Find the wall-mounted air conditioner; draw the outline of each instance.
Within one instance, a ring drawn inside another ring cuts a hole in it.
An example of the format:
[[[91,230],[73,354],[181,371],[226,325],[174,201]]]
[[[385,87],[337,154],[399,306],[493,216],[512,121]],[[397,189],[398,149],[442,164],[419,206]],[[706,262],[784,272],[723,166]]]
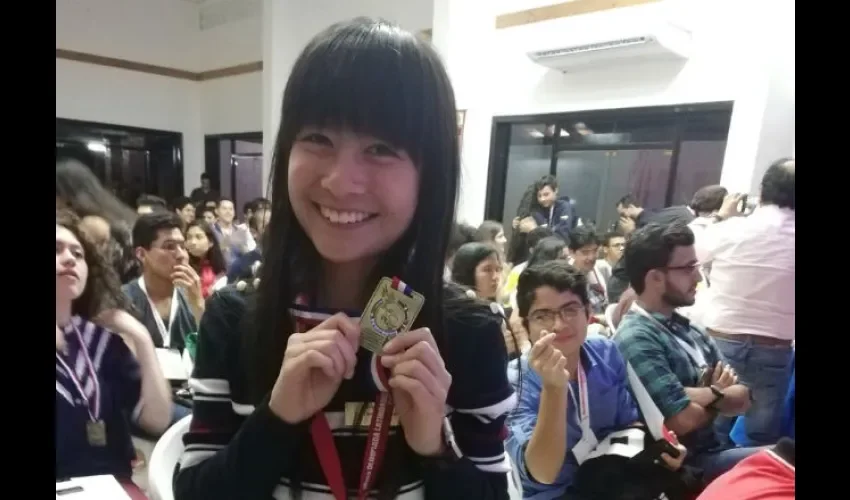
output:
[[[595,30],[584,27],[583,32],[590,35],[565,40],[564,44],[528,52],[528,56],[536,63],[563,72],[568,72],[590,67],[600,67],[626,63],[638,63],[650,60],[667,59],[688,59],[691,47],[691,32],[685,29],[667,22],[660,22],[651,24],[638,23],[619,29],[612,29],[608,26],[599,33],[592,35]]]

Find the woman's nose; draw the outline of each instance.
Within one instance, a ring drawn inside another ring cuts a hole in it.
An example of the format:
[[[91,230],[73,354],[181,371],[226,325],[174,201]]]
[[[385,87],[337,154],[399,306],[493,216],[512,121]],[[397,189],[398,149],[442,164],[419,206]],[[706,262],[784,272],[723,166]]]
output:
[[[336,158],[321,182],[322,187],[328,190],[337,198],[343,198],[347,196],[365,194],[367,182],[365,171],[367,167],[357,155],[353,153],[340,153]]]

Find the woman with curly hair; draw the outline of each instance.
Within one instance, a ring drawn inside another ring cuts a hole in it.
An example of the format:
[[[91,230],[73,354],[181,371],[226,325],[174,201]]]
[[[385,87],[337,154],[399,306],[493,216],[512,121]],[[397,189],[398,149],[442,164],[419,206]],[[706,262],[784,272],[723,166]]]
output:
[[[131,461],[135,456],[127,415],[145,430],[159,433],[170,423],[171,411],[170,389],[160,370],[151,337],[144,327],[121,309],[127,305],[115,272],[79,229],[80,219],[70,210],[56,210],[56,479],[106,474],[114,476],[131,490]]]
[[[56,164],[56,208],[69,208],[83,219],[83,230],[91,233],[90,228],[98,229],[105,226],[109,236],[98,242],[98,246],[104,251],[108,261],[113,265],[122,283],[129,282],[140,274],[138,262],[134,255],[131,237],[131,230],[137,217],[135,212],[105,188],[100,181],[88,167],[76,160],[70,159],[59,159]]]

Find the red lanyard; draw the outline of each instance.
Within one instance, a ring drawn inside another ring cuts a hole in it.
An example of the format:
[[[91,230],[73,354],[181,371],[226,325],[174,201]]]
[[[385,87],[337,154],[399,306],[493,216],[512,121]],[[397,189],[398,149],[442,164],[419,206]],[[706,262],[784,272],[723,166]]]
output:
[[[367,442],[364,452],[357,496],[357,500],[365,500],[369,494],[383,460],[393,412],[393,403],[389,392],[378,392],[371,417]],[[342,466],[329,424],[324,413],[318,413],[313,418],[311,424],[312,441],[321,467],[335,500],[347,500],[348,496],[342,471]],[[383,386],[388,387],[387,371],[382,367],[379,356],[377,362],[377,371]],[[306,331],[306,325],[297,321],[297,331]]]

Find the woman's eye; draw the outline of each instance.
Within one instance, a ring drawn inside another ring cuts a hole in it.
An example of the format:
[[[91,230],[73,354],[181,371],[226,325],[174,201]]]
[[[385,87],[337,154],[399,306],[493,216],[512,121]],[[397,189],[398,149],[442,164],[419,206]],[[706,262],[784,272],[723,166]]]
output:
[[[395,149],[385,144],[378,143],[370,146],[365,150],[369,154],[377,156],[385,156],[398,157],[399,155]]]
[[[332,141],[328,137],[318,133],[310,133],[303,135],[300,139],[300,141],[324,146],[332,146]]]

